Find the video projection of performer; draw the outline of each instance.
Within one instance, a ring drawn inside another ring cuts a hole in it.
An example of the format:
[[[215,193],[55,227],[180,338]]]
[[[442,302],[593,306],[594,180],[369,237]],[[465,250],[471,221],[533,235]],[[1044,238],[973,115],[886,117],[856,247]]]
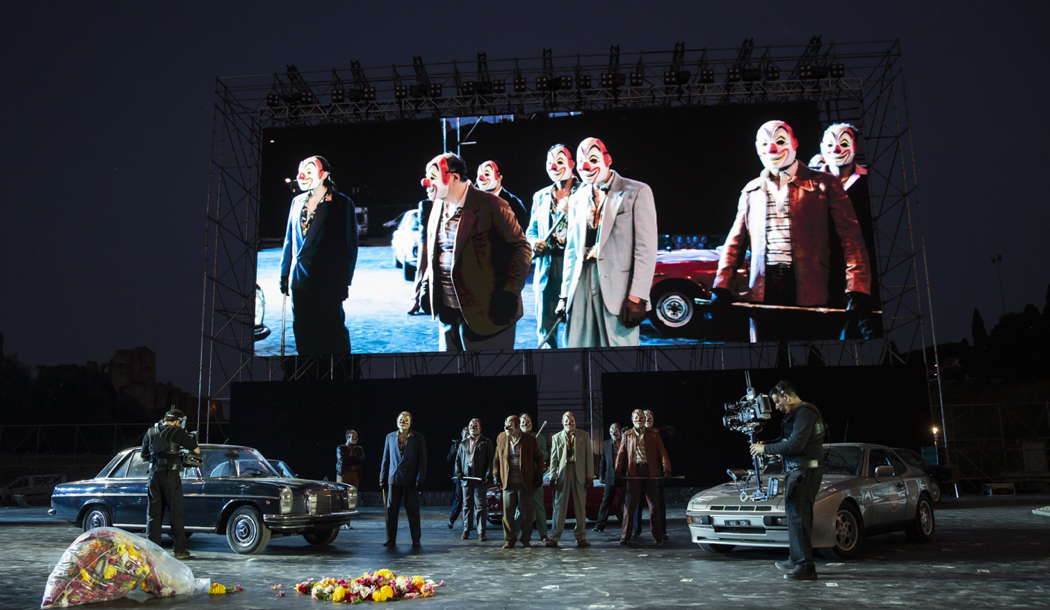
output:
[[[457,144],[437,119],[271,129],[264,134],[256,313],[257,356],[339,353],[388,353],[686,345],[709,342],[870,339],[881,332],[875,244],[862,130],[851,124],[821,124],[815,104],[794,103],[565,113],[539,117],[485,116],[456,118],[471,141]],[[339,191],[297,179],[333,175],[338,167]],[[342,202],[340,221],[321,213],[327,203]],[[420,169],[432,185],[421,189]]]

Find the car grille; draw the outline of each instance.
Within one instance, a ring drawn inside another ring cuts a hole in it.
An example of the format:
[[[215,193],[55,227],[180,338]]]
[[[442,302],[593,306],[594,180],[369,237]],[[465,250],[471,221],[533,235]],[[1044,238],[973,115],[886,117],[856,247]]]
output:
[[[711,511],[738,512],[767,512],[772,510],[772,506],[741,505],[736,506],[730,505],[713,505],[708,509]]]
[[[331,513],[333,509],[333,499],[329,491],[323,491],[309,495],[307,500],[308,508],[308,512],[313,515],[319,515]]]
[[[762,527],[750,527],[728,526],[720,526],[716,525],[713,529],[717,533],[755,534],[764,534],[767,530]]]

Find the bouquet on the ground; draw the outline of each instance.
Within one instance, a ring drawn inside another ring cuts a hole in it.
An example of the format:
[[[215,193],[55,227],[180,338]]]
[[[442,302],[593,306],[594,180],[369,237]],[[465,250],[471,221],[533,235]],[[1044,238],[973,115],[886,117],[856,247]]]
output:
[[[157,545],[146,539],[117,528],[95,528],[80,535],[66,550],[48,578],[41,608],[64,607],[114,600],[124,597],[137,588],[154,596],[165,597],[207,589],[210,583],[205,579],[195,579],[190,568],[167,553]]]
[[[328,578],[317,580],[312,579],[298,583],[295,588],[298,593],[319,600],[347,603],[357,603],[371,600],[378,602],[430,597],[436,593],[436,589],[445,585],[444,581],[436,582],[420,576],[398,576],[386,568],[371,573],[365,572],[361,577],[344,579]]]

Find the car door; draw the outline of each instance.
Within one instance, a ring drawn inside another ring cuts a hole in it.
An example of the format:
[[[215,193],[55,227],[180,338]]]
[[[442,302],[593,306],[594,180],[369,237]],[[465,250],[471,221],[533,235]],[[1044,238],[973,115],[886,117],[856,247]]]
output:
[[[214,523],[214,515],[209,515],[209,505],[205,490],[205,482],[201,475],[199,466],[182,469],[180,474],[182,484],[184,521],[185,527],[212,527]]]
[[[871,509],[866,518],[866,524],[870,526],[884,525],[906,519],[908,499],[908,495],[903,476],[907,470],[903,463],[888,450],[880,448],[872,448],[869,452],[867,477],[869,477],[868,491],[871,501]],[[885,476],[878,480],[875,479],[875,469],[880,466],[889,466],[892,470],[892,476]]]
[[[136,529],[145,527],[148,502],[148,475],[149,463],[142,460],[140,451],[131,451],[123,464],[117,467],[106,484],[105,494],[107,502],[110,506],[114,525]]]

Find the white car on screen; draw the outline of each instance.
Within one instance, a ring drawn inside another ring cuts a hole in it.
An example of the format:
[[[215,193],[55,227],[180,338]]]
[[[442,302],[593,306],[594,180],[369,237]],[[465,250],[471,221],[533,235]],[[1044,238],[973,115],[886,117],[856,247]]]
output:
[[[402,213],[396,220],[397,225],[392,234],[391,241],[392,256],[395,267],[403,269],[404,279],[408,281],[414,281],[418,260],[421,231],[417,209],[410,209]]]

